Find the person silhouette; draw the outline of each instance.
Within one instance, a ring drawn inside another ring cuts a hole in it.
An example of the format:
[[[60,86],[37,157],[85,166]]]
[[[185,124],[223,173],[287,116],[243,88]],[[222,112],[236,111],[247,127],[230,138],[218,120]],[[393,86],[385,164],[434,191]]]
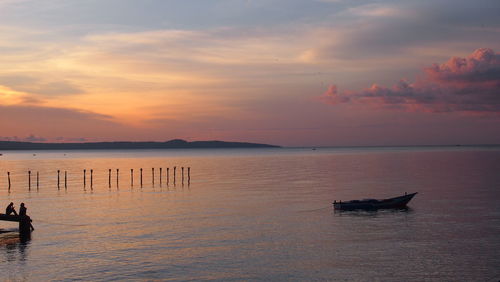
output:
[[[24,203],[22,203],[20,204],[19,215],[22,216],[26,216],[27,208],[26,208]]]
[[[14,207],[14,203],[12,202],[7,206],[6,211],[6,215],[15,214],[13,215],[18,215]]]
[[[31,230],[34,230],[34,228],[32,224],[31,223],[32,221],[30,217],[26,215],[27,209],[24,203],[21,203],[20,206],[19,212],[19,216],[24,217],[29,223]]]

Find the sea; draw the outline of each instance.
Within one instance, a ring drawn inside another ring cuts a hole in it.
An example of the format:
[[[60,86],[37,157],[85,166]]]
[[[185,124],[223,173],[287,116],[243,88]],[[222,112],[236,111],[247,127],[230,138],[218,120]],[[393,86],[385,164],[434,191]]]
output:
[[[500,146],[430,147],[285,148],[241,149],[48,151],[3,151],[0,157],[0,206],[14,202],[16,209],[24,201],[35,228],[29,240],[19,240],[17,222],[0,221],[0,280],[13,281],[500,281]],[[332,201],[370,198],[383,199],[418,191],[406,210],[334,211]]]

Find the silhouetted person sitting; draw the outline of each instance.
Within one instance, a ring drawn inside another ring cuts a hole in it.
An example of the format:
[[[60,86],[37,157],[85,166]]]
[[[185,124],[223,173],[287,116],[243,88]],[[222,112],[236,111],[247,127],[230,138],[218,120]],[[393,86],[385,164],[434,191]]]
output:
[[[21,203],[19,213],[20,216],[26,216],[27,209],[24,204],[25,203]]]
[[[7,206],[6,211],[6,215],[15,214],[13,215],[18,215],[14,207],[14,203],[12,202]]]
[[[26,211],[27,213],[27,209],[24,204],[25,203],[21,203],[20,206],[19,212],[19,216],[23,217],[27,217],[26,218],[29,222],[31,230],[34,230],[34,228],[31,223],[32,220],[31,220],[29,216],[27,216]]]

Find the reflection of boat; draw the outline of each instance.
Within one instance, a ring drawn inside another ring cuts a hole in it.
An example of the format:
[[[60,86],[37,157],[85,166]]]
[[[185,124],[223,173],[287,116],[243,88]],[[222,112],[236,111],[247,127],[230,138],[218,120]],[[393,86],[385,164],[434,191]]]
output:
[[[386,199],[378,200],[374,199],[354,200],[345,202],[339,201],[340,202],[335,201],[333,204],[335,210],[351,210],[362,209],[366,210],[385,209],[390,209],[405,208],[407,204],[417,193],[406,194],[402,196]]]

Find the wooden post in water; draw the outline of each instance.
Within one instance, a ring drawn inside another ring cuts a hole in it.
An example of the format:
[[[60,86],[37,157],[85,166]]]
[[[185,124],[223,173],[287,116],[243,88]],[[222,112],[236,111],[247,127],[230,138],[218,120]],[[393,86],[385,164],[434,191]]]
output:
[[[39,173],[37,170],[36,178],[36,182],[37,190],[39,190]]]
[[[91,173],[90,176],[90,187],[92,191],[93,189],[93,169],[91,169],[90,172]]]
[[[83,172],[83,177],[84,189],[85,191],[86,185],[86,169],[84,169]]]
[[[29,190],[31,190],[31,171],[28,171],[28,182]]]
[[[59,191],[60,188],[60,170],[57,170],[57,187]]]
[[[182,175],[182,184],[184,184],[184,167],[181,167]]]
[[[155,181],[154,183],[155,179],[155,169],[153,166],[152,171],[152,184],[154,188]]]
[[[176,166],[174,166],[173,169],[173,183],[175,186],[176,182]]]
[[[108,172],[108,188],[111,188],[111,169],[109,169]]]
[[[67,171],[65,171],[64,180],[64,184],[66,190],[67,188]]]
[[[190,183],[190,167],[188,167],[188,173],[187,171],[188,177],[188,186]]]
[[[131,187],[133,187],[134,183],[133,173],[133,169],[130,170],[131,180]]]
[[[166,172],[167,186],[169,185],[169,167],[167,167]]]
[[[142,189],[143,185],[143,173],[142,175],[143,170],[144,169],[140,168],[140,185]]]
[[[10,193],[11,185],[10,172],[7,172],[8,178],[8,190]]]
[[[116,169],[116,186],[118,190],[119,187],[119,169]]]
[[[161,188],[162,184],[162,167],[160,167],[159,172],[160,180],[159,178],[160,186]]]

